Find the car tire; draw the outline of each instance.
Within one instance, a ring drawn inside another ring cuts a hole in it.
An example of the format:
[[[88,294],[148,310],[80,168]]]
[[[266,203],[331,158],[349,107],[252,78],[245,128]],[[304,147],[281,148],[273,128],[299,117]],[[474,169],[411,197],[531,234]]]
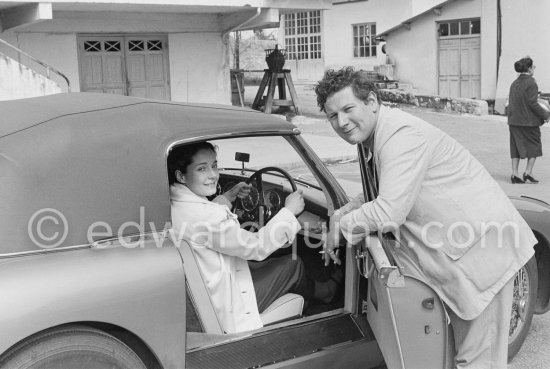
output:
[[[533,316],[536,300],[538,284],[538,275],[536,259],[534,255],[516,274],[514,278],[514,291],[512,307],[512,313],[510,321],[510,325],[508,347],[508,361],[510,361],[517,353],[521,347],[526,337],[530,327]]]
[[[58,368],[101,369],[105,368],[130,369],[148,369],[140,359],[139,356],[120,340],[100,330],[80,325],[66,325],[41,332],[32,336],[16,345],[0,358],[0,367],[4,369],[37,369]]]

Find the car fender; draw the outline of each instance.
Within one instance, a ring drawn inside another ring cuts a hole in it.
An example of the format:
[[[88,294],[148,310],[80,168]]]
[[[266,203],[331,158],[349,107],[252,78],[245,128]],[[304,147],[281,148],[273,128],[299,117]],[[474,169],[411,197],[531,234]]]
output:
[[[523,197],[511,197],[512,202],[533,231],[538,239],[538,243],[535,247],[538,271],[538,284],[537,299],[535,307],[535,314],[541,314],[547,312],[550,308],[550,205],[543,201],[537,199],[521,196]]]
[[[181,258],[175,247],[146,247],[126,248],[119,246],[109,246],[105,248],[89,248],[78,250],[53,252],[0,259],[0,325],[2,332],[0,336],[0,354],[16,343],[37,332],[63,324],[75,322],[100,322],[119,326],[133,333],[148,346],[164,368],[178,368],[183,366],[185,355],[185,280]]]

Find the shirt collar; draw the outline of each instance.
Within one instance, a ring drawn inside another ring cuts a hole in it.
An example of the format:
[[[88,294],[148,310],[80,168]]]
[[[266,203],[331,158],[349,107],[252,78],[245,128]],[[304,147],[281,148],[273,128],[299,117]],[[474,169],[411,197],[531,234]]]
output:
[[[180,183],[175,183],[170,186],[170,196],[172,201],[187,202],[203,203],[210,204],[209,200],[198,195],[194,193],[186,186]]]
[[[389,108],[382,104],[379,105],[379,110],[376,123],[375,128],[370,136],[362,144],[367,150],[369,153],[367,160],[370,160],[370,157],[373,150],[374,140],[375,142],[375,136],[378,126],[385,115],[389,109]]]

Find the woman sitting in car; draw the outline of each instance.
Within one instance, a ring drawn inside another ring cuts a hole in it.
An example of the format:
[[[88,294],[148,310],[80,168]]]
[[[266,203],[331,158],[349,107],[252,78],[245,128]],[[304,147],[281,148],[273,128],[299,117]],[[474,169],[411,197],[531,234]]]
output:
[[[246,197],[250,191],[251,185],[241,182],[225,193],[209,201],[207,197],[216,194],[219,176],[217,165],[217,155],[215,146],[207,142],[173,148],[168,160],[171,200],[171,214],[174,230],[179,237],[186,240],[191,246],[211,297],[215,310],[226,333],[240,332],[263,327],[259,314],[279,297],[289,292],[327,302],[331,301],[338,286],[333,280],[318,282],[306,278],[304,267],[300,257],[289,255],[271,258],[260,263],[248,264],[248,260],[262,261],[275,251],[292,242],[301,227],[296,217],[305,208],[301,191],[292,192],[285,200],[285,206],[263,227],[257,232],[251,232],[241,228],[236,215],[231,212],[232,204],[238,197]]]

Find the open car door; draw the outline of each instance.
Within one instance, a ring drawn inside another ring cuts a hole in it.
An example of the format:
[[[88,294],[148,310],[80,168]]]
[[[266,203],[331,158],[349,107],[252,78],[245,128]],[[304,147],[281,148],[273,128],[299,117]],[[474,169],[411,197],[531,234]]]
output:
[[[398,245],[392,234],[375,233],[366,237],[364,241],[356,246],[356,255],[361,275],[368,279],[368,291],[366,301],[367,318],[382,352],[388,369],[418,368],[429,369],[452,368],[453,357],[450,327],[444,305],[436,293],[424,282],[407,275],[394,250]],[[377,180],[372,159],[367,162],[363,146],[358,144],[359,158],[365,200],[372,201],[377,197]]]

